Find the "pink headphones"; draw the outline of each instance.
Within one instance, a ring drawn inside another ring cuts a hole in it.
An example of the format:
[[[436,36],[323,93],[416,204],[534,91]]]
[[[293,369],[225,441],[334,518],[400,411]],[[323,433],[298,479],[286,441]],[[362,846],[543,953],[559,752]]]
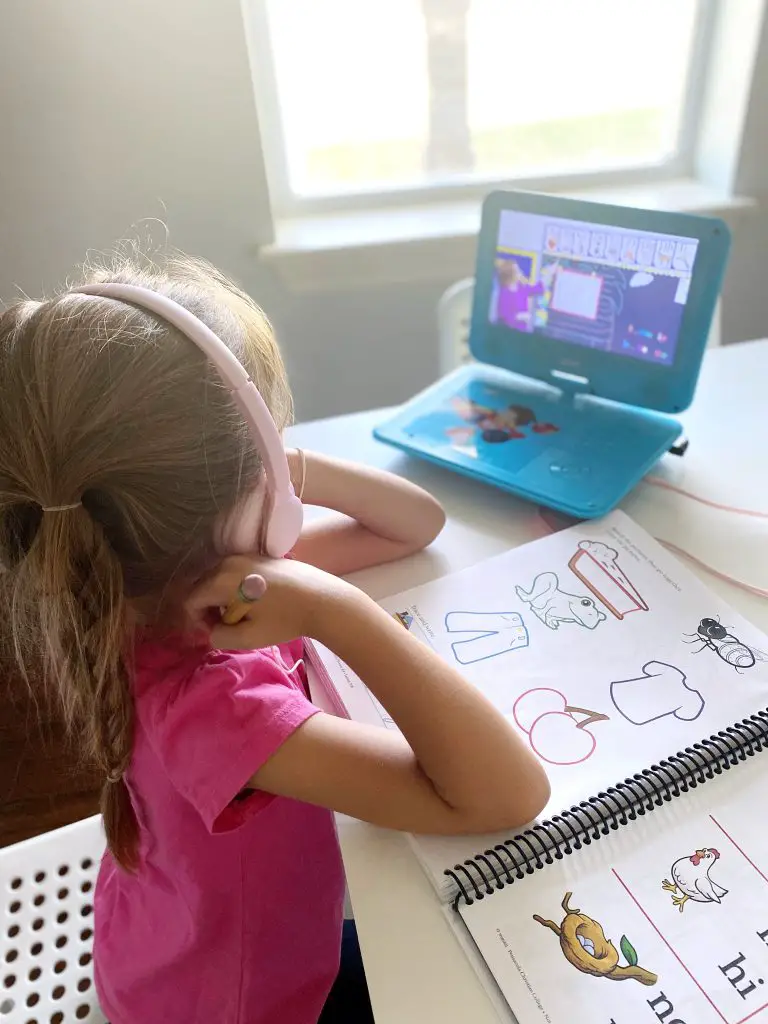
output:
[[[266,553],[275,558],[282,558],[294,547],[302,528],[303,508],[292,487],[288,464],[280,435],[263,399],[244,368],[225,344],[209,327],[183,306],[164,295],[143,287],[116,283],[90,284],[75,290],[80,293],[103,296],[130,303],[152,312],[179,330],[203,352],[213,364],[242,412],[263,461],[267,483],[267,495],[265,539]],[[253,500],[246,502],[229,521],[221,525],[219,543],[229,553],[253,551],[259,527]]]

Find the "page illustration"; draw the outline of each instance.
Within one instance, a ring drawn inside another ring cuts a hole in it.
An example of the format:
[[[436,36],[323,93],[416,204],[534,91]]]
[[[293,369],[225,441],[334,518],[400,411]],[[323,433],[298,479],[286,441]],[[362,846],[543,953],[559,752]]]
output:
[[[579,543],[577,551],[569,560],[568,565],[571,570],[604,606],[619,620],[632,611],[649,611],[649,606],[619,565],[619,555],[616,550],[603,543],[589,540],[584,540]]]
[[[654,985],[658,980],[657,975],[639,965],[636,951],[624,934],[620,940],[620,950],[627,963],[622,964],[620,954],[612,942],[607,938],[601,925],[596,921],[568,905],[573,895],[567,891],[561,903],[565,916],[559,925],[536,914],[533,919],[559,936],[561,950],[566,959],[582,973],[615,981],[634,980],[646,986]]]
[[[561,691],[551,688],[535,688],[524,693],[517,700],[513,708],[513,716],[517,725],[527,736],[532,749],[547,764],[565,766],[579,764],[591,757],[597,747],[597,739],[589,727],[598,722],[609,720],[607,715],[584,708],[572,706]]]
[[[444,626],[447,632],[453,634],[464,634],[463,638],[454,640],[451,645],[455,659],[459,664],[468,665],[527,647],[529,643],[529,635],[521,615],[515,612],[494,613],[490,612],[464,612],[456,611],[446,614]]]
[[[599,609],[591,598],[575,595],[561,590],[557,575],[552,572],[545,572],[536,576],[528,590],[519,586],[515,588],[518,599],[527,604],[544,625],[553,630],[557,630],[561,624],[570,623],[593,629],[607,617]]]
[[[729,891],[721,886],[710,877],[711,870],[720,857],[718,850],[713,848],[698,849],[691,855],[679,858],[673,864],[671,870],[672,882],[665,878],[661,887],[672,894],[672,901],[682,914],[686,901],[720,903]]]
[[[757,649],[751,648],[733,634],[715,618],[705,617],[700,621],[696,634],[689,634],[693,639],[686,641],[692,644],[699,642],[701,644],[696,653],[708,649],[718,656],[722,661],[738,670],[754,667],[757,661],[768,661],[768,655]]]
[[[690,685],[685,674],[674,666],[663,662],[653,661],[645,664],[638,677],[610,683],[610,694],[614,707],[626,720],[634,725],[646,725],[670,715],[683,721],[693,721],[700,716],[705,706],[705,701],[700,692]]]
[[[393,613],[393,618],[401,624],[406,630],[410,630],[413,623],[413,616],[407,611],[405,612],[399,612]]]

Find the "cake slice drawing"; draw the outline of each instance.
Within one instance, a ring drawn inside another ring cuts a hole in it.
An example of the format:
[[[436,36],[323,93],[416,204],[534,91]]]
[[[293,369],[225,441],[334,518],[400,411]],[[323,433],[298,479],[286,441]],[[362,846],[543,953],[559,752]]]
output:
[[[583,540],[568,564],[572,572],[615,617],[621,620],[629,613],[637,611],[649,611],[648,605],[618,564],[618,552],[602,542]]]

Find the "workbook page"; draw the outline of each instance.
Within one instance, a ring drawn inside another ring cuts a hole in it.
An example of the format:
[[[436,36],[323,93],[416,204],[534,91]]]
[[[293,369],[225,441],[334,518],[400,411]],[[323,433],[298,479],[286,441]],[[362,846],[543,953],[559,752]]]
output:
[[[768,834],[764,811],[768,755],[763,753],[633,823],[460,910],[461,917],[519,1024],[569,1024],[582,1021],[610,1024],[738,1024],[768,1021]]]
[[[544,765],[551,781],[552,795],[543,817],[554,815],[768,705],[768,639],[720,600],[625,514],[616,511],[605,519],[581,524],[383,602],[404,627],[457,668],[501,710]],[[348,668],[326,650],[323,662],[351,717],[396,729],[385,709]],[[418,852],[436,884],[445,868],[485,848],[494,837],[456,840],[418,838]]]

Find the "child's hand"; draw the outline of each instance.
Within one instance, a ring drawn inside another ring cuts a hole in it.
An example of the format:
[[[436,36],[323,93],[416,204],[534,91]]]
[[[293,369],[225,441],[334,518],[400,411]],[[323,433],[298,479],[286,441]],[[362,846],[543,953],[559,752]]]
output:
[[[303,636],[317,637],[321,632],[325,616],[343,600],[360,593],[341,580],[305,563],[290,559],[274,559],[240,556],[232,556],[224,561],[214,575],[198,585],[185,603],[186,610],[193,622],[211,621],[210,614],[215,611],[215,623],[211,631],[211,643],[219,649],[259,649],[290,641]],[[222,622],[220,610],[224,608],[236,611],[239,621],[231,625]],[[264,596],[245,602],[241,600],[240,590],[249,597],[249,584],[256,584],[252,594],[262,590]],[[260,577],[264,585],[257,585]]]

